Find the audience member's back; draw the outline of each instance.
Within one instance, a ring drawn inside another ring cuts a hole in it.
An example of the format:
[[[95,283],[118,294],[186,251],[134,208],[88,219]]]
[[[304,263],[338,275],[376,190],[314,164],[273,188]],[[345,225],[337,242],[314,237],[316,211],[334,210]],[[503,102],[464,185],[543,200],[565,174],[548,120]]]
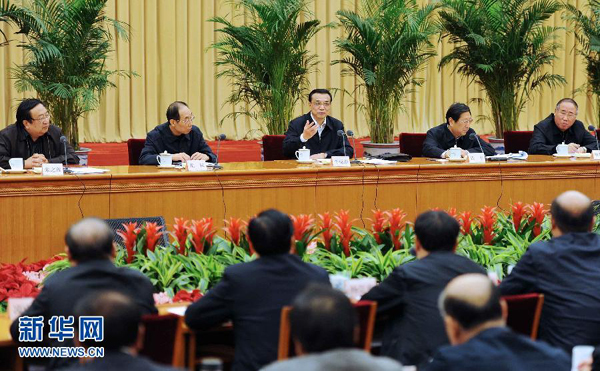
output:
[[[552,203],[552,232],[554,237],[550,240],[532,244],[510,274],[502,283],[500,288],[503,295],[507,295],[533,292],[544,293],[545,299],[539,329],[539,339],[544,340],[553,345],[559,346],[569,352],[576,345],[600,344],[600,321],[598,317],[600,310],[600,236],[591,232],[594,218],[590,200],[579,192],[570,191],[562,194]]]
[[[277,350],[281,310],[283,306],[290,305],[298,293],[310,282],[318,282],[329,284],[328,273],[321,268],[302,262],[298,256],[289,254],[293,232],[293,226],[288,216],[275,210],[268,210],[261,213],[249,222],[248,235],[259,257],[254,261],[231,266],[226,269],[220,282],[201,299],[189,307],[186,313],[186,322],[191,329],[198,330],[205,329],[228,320],[234,320],[235,352],[234,370],[255,370],[277,358]]]

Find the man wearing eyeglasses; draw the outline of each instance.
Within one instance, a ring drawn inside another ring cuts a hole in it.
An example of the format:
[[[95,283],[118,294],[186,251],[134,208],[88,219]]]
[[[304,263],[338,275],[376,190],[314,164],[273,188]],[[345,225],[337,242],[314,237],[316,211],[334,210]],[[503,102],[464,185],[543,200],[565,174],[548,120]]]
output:
[[[39,99],[25,99],[19,104],[16,114],[16,122],[0,131],[0,168],[10,169],[9,162],[10,158],[23,158],[25,168],[41,167],[43,163],[64,163],[64,145],[59,141],[63,134],[60,128],[50,123],[50,116],[44,104]],[[79,164],[79,159],[71,145],[67,143],[67,163],[72,164]]]
[[[291,121],[287,130],[283,144],[283,152],[286,157],[294,159],[297,150],[305,147],[310,150],[312,160],[327,158],[333,156],[353,156],[354,150],[350,145],[346,135],[341,136],[337,134],[339,130],[345,130],[341,121],[329,116],[332,99],[331,93],[325,89],[314,89],[308,96],[310,112]]]
[[[139,162],[140,165],[158,165],[157,156],[161,153],[166,152],[173,155],[173,161],[185,162],[189,160],[203,160],[209,162],[216,162],[216,157],[204,139],[202,133],[198,127],[193,125],[193,121],[195,117],[185,102],[177,101],[169,105],[166,114],[168,121],[158,126],[147,134],[145,145],[140,155]]]
[[[578,106],[574,99],[568,98],[563,98],[557,103],[555,112],[534,126],[533,134],[530,143],[528,152],[531,154],[538,154],[551,155],[556,153],[556,146],[564,143],[568,145],[568,151],[570,154],[577,153],[585,153],[598,149],[595,137],[589,133],[583,123],[576,119],[578,112]]]

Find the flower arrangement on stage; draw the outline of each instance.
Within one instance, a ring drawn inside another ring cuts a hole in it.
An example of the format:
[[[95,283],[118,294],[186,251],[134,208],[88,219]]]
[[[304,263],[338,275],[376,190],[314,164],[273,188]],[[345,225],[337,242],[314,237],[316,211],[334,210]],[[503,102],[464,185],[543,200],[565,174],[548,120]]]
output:
[[[156,288],[155,300],[159,303],[196,300],[221,279],[224,269],[231,265],[256,259],[256,255],[247,237],[247,221],[233,217],[225,220],[222,235],[218,233],[211,217],[195,220],[176,218],[169,232],[152,222],[141,225],[133,223],[124,224],[118,234],[122,240],[118,246],[115,264],[139,270],[148,277]],[[406,214],[399,208],[388,211],[373,210],[371,218],[352,218],[347,210],[311,215],[291,215],[295,230],[292,253],[299,255],[303,260],[321,266],[332,274],[342,274],[352,277],[374,277],[380,282],[397,266],[416,259],[410,252],[416,241],[413,224],[406,220]],[[469,211],[458,212],[454,209],[447,210],[448,214],[456,218],[461,227],[457,248],[457,253],[468,257],[503,279],[510,267],[515,265],[531,243],[550,238],[550,222],[546,205],[538,203],[528,205],[517,201],[507,210],[486,206],[476,214]],[[39,289],[39,282],[44,276],[66,268],[70,265],[66,259],[55,258],[27,266],[22,263],[15,265],[5,264],[0,266],[0,311],[7,297],[35,295]],[[168,233],[171,242],[164,247],[159,244],[163,233]],[[593,230],[598,231],[598,222]]]

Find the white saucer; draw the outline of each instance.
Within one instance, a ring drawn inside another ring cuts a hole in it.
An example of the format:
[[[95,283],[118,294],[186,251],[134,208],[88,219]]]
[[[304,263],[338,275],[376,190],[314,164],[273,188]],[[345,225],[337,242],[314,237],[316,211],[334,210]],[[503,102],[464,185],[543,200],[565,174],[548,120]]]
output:
[[[297,163],[306,164],[311,164],[315,162],[315,160],[311,160],[313,159],[309,160],[296,160]]]
[[[466,158],[462,158],[463,157],[459,158],[449,158],[447,159],[451,162],[462,162],[466,161]]]
[[[37,174],[41,174],[42,172],[42,167],[33,167],[32,170],[33,173]]]
[[[559,158],[569,158],[574,156],[574,154],[560,154],[554,153],[553,156]]]
[[[577,158],[591,158],[592,153],[576,153],[575,156]]]

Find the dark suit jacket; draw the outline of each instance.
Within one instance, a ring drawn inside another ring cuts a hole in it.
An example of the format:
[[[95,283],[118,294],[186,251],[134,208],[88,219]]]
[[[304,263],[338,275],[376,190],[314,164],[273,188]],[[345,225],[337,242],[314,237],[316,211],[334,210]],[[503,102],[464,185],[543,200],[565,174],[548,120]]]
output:
[[[530,246],[510,274],[500,285],[502,295],[522,294],[535,292],[544,294],[545,298],[541,316],[538,337],[552,345],[560,347],[570,352],[574,345],[600,345],[600,236],[594,233],[570,233],[548,241],[538,242]]]
[[[50,276],[46,281],[43,288],[30,307],[21,316],[44,316],[44,331],[48,330],[48,321],[51,316],[66,316],[73,315],[74,307],[80,299],[95,292],[106,290],[117,290],[131,298],[137,303],[144,314],[158,313],[154,305],[153,293],[154,289],[149,279],[139,272],[129,268],[117,268],[110,260],[96,260],[82,263]],[[70,360],[57,358],[50,360],[50,369],[64,366]],[[19,336],[18,325],[18,318],[11,324],[11,334],[14,340],[18,341]],[[52,346],[72,346],[72,341],[68,339],[61,343],[51,338],[48,343]]]
[[[423,156],[435,158],[440,158],[443,153],[454,146],[455,144],[459,147],[472,153],[482,153],[478,141],[470,138],[470,135],[475,132],[471,127],[465,135],[457,139],[456,139],[449,129],[447,123],[442,124],[432,128],[427,131],[426,138],[423,144]],[[492,156],[496,154],[492,146],[488,143],[480,138],[479,139],[482,147],[486,156]]]
[[[547,118],[535,125],[528,152],[530,154],[538,154],[551,155],[556,153],[556,146],[565,141],[565,144],[574,143],[578,144],[587,148],[587,151],[596,150],[597,146],[595,137],[588,132],[581,121],[577,120],[569,129],[563,132],[557,127],[554,121],[554,114],[550,114]]]
[[[120,371],[124,370],[129,371],[175,371],[179,369],[159,364],[151,361],[141,356],[135,356],[122,352],[106,351],[104,357],[99,357],[90,362],[81,365],[77,365],[67,369],[69,371]]]
[[[0,167],[9,169],[9,158],[23,158],[24,161],[30,157],[36,152],[44,155],[48,159],[49,163],[64,163],[64,145],[60,143],[60,138],[63,134],[60,128],[54,125],[50,125],[47,133],[37,139],[35,143],[31,141],[31,137],[21,124],[13,124],[8,126],[0,131]],[[78,164],[80,160],[69,143],[67,145],[67,162],[70,164]],[[34,148],[36,144],[41,146],[37,152]]]
[[[235,358],[232,370],[255,370],[276,360],[279,334],[281,310],[283,306],[290,305],[296,296],[310,282],[329,284],[328,273],[323,269],[301,261],[298,256],[289,254],[280,254],[272,256],[264,256],[252,262],[237,264],[226,268],[221,281],[202,298],[187,309],[184,319],[190,328],[196,330],[206,329],[229,320],[233,320],[235,343]]]
[[[139,165],[158,165],[157,155],[166,151],[172,154],[184,152],[190,156],[197,152],[205,154],[210,158],[209,162],[216,162],[217,158],[203,138],[203,134],[197,126],[192,126],[192,130],[188,134],[177,136],[174,135],[169,128],[169,123],[167,122],[158,126],[147,134],[146,141],[139,158]]]
[[[560,349],[552,347],[540,341],[535,342],[525,336],[514,333],[507,328],[497,327],[484,330],[464,344],[453,346],[442,346],[435,355],[431,363],[425,367],[425,371],[524,371],[569,371],[571,366],[570,357]]]
[[[295,152],[304,146],[309,149],[311,155],[319,153],[326,153],[328,158],[332,156],[344,156],[344,141],[345,145],[346,156],[352,157],[355,150],[351,147],[346,135],[343,138],[337,135],[338,130],[345,130],[342,122],[330,116],[326,116],[326,125],[320,137],[317,133],[306,142],[302,143],[300,136],[303,132],[306,121],[313,122],[310,112],[291,121],[287,130],[283,144],[283,153],[287,158],[295,159]]]
[[[389,316],[389,322],[385,328],[381,354],[398,360],[405,365],[421,365],[429,359],[440,345],[449,344],[438,306],[438,299],[439,295],[449,281],[459,275],[467,273],[485,273],[484,269],[469,259],[450,252],[435,252],[422,259],[399,266],[380,284],[372,289],[361,298],[365,300],[372,300],[378,302],[378,317]]]

